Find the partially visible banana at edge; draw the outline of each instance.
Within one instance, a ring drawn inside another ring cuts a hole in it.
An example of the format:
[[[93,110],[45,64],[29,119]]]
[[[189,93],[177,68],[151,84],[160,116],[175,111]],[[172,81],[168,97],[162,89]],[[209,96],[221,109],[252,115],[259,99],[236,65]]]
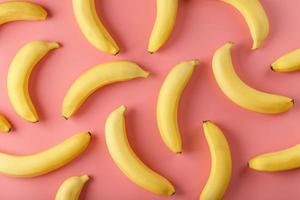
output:
[[[269,22],[268,17],[263,7],[259,1],[260,0],[219,0],[226,3],[232,6],[238,10],[243,16],[247,23],[253,40],[253,44],[252,49],[256,49],[260,47],[263,41],[265,40],[269,33]]]
[[[239,78],[234,69],[232,62],[231,54],[231,50],[233,43],[228,42],[216,51],[213,57],[212,63],[213,73],[218,84],[223,93],[231,100],[239,106],[248,110],[266,114],[274,114],[283,112],[287,111],[293,107],[294,103],[293,99],[287,97],[271,94],[264,92],[259,91],[247,85]]]
[[[37,4],[29,2],[23,1],[8,1],[0,3],[0,25],[10,22],[14,21],[27,20],[45,20],[47,17],[47,11],[41,6]]]
[[[135,63],[128,61],[113,61],[102,64],[97,65],[89,69],[80,75],[72,84],[64,98],[62,108],[62,116],[66,119],[70,118],[80,107],[86,100],[90,95],[100,88],[106,85],[114,83],[133,79],[141,77],[145,78],[149,76],[149,72],[145,71],[141,68]]]
[[[157,103],[157,109],[156,114],[158,127],[162,138],[167,147],[174,153],[182,153],[182,146],[181,137],[178,125],[177,118],[177,112],[180,99],[182,93],[189,80],[190,79],[195,68],[199,63],[198,59],[189,61],[182,62],[176,65],[169,73],[165,79],[161,87],[158,98]]]
[[[111,54],[116,55],[119,53],[119,48],[115,41],[109,33],[99,18],[96,11],[95,4],[94,0],[72,0],[73,4],[73,9],[75,17],[82,32],[88,41],[95,47],[99,50],[103,52]]]
[[[206,139],[209,146],[210,151],[211,155],[211,169],[209,177],[205,186],[202,191],[199,200],[222,200],[223,196],[226,191],[231,179],[232,169],[232,162],[230,149],[228,144],[226,138],[222,132],[219,127],[216,126],[213,122],[209,121],[203,121],[203,127]]]
[[[0,132],[4,132],[8,133],[12,130],[12,126],[11,124],[4,115],[0,114]]]
[[[156,0],[156,10],[157,10],[155,23],[149,40],[148,46],[148,50],[150,53],[154,53],[160,49],[164,44],[167,40],[171,34],[176,21],[177,12],[178,8],[178,0]]]
[[[296,49],[283,55],[274,62],[272,63],[271,68],[273,71],[280,72],[290,72],[300,70],[300,49]]]
[[[81,192],[84,186],[89,179],[89,176],[85,175],[81,175],[83,176],[74,176],[67,179],[63,182],[56,194],[55,200],[78,200]]]
[[[111,113],[108,117],[106,121],[105,128],[105,133],[106,143],[110,154],[114,162],[127,177],[136,184],[145,189],[153,193],[161,195],[169,196],[175,194],[175,190],[172,184],[168,180],[152,170],[147,166],[140,160],[132,149],[128,141],[126,133],[125,120],[124,111],[125,113],[126,107],[122,105]]]
[[[296,145],[286,149],[269,153],[266,153],[255,157],[251,159],[248,163],[248,164],[250,168],[258,171],[269,172],[283,171],[295,169],[300,167],[300,153],[299,155],[300,149],[300,144]]]
[[[72,136],[67,139],[61,143],[54,146],[53,147],[41,152],[29,155],[13,155],[4,153],[0,153],[0,173],[8,176],[25,178],[39,176],[50,172],[64,166],[73,160],[86,150],[91,138],[91,134],[88,132],[84,132]]]
[[[8,95],[11,103],[16,113],[25,120],[32,122],[38,122],[39,118],[35,108],[31,100],[28,87],[29,81],[30,76],[33,69],[40,60],[51,50],[58,48],[59,44],[56,42],[52,42],[37,40],[28,43],[21,48],[15,56],[12,61],[10,65],[8,73],[7,82]]]

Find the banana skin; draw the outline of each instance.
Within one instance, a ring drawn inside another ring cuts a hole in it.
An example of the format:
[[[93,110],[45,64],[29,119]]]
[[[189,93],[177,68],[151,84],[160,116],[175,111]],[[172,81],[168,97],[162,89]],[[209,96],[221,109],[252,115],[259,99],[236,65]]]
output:
[[[25,120],[31,122],[38,122],[39,118],[35,108],[30,97],[28,86],[30,77],[32,71],[36,65],[42,58],[48,54],[48,52],[59,47],[59,44],[56,42],[51,42],[45,41],[38,40],[27,43],[18,51],[10,65],[7,78],[7,86],[9,99],[16,113]]]
[[[247,85],[239,78],[235,71],[232,63],[231,54],[231,50],[233,46],[233,43],[227,42],[215,52],[212,63],[213,73],[215,77],[217,83],[224,94],[232,101],[239,106],[248,110],[260,113],[268,114],[272,114],[281,113],[287,111],[293,107],[294,103],[293,99],[279,95],[271,94],[265,92],[259,91]]]
[[[202,191],[199,200],[222,200],[223,196],[226,191],[231,179],[232,169],[232,162],[230,149],[227,141],[225,137],[220,128],[216,126],[213,122],[209,121],[203,121],[203,127],[205,135],[211,154],[211,171],[209,177],[205,186]]]
[[[184,89],[192,75],[195,68],[200,62],[197,60],[192,60],[190,61],[185,61],[178,64],[171,70],[165,79],[161,87],[158,98],[157,103],[157,110],[156,115],[159,131],[163,140],[166,145],[172,152],[177,153],[182,153],[182,146],[181,137],[178,125],[177,114],[178,107],[181,95]]]
[[[271,68],[273,71],[280,72],[290,72],[300,70],[300,49],[296,49],[283,55],[276,60],[276,61],[272,63]]]
[[[55,200],[78,200],[81,192],[84,186],[89,179],[89,176],[85,175],[81,175],[83,176],[74,176],[67,179],[63,182],[56,194]]]
[[[21,1],[6,1],[8,2],[4,2],[0,3],[0,25],[10,22],[14,21],[27,20],[45,20],[47,17],[47,11],[41,6],[37,4],[29,2]]]
[[[108,117],[106,121],[105,128],[105,137],[107,146],[110,154],[114,162],[127,177],[136,184],[145,189],[155,194],[167,196],[173,195],[175,192],[173,185],[166,179],[151,169],[142,162],[137,156],[132,149],[128,141],[126,133],[125,120],[124,111],[125,113],[126,107],[122,105],[111,113]]]
[[[12,126],[11,124],[4,115],[0,114],[0,132],[3,132],[8,133],[12,130]]]
[[[0,173],[7,176],[26,178],[38,176],[43,175],[64,166],[80,155],[87,147],[89,143],[92,135],[88,132],[83,132],[72,136],[61,143],[50,148],[44,151],[30,155],[13,155],[4,153],[0,153]]]

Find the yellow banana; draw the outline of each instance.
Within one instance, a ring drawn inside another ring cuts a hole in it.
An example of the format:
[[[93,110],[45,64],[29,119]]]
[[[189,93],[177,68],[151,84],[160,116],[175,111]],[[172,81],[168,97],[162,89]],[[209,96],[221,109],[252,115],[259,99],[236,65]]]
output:
[[[76,176],[66,179],[60,187],[56,195],[55,200],[78,200],[80,195],[80,193],[83,188],[85,184],[89,179],[90,178],[86,175],[82,175],[84,176]]]
[[[7,133],[11,131],[12,129],[12,127],[10,123],[5,117],[4,115],[0,114],[0,132],[7,132]]]
[[[269,33],[269,21],[264,9],[259,0],[220,0],[222,1],[228,4],[229,4],[235,8],[242,14],[248,25],[253,40],[253,44],[252,49],[256,49],[260,47],[262,42],[265,40]]]
[[[268,114],[272,114],[284,112],[292,108],[294,103],[292,99],[283,96],[275,95],[259,91],[252,88],[247,85],[240,79],[236,73],[232,64],[231,53],[230,51],[233,45],[232,43],[227,43],[217,50],[214,55],[212,63],[214,76],[219,86],[225,95],[239,106],[252,111]]]
[[[47,12],[44,8],[37,4],[23,1],[6,1],[8,2],[4,2],[0,3],[0,25],[6,23],[14,21],[25,20],[43,20],[47,18]]]
[[[223,196],[226,191],[230,181],[231,177],[232,167],[232,163],[230,149],[226,139],[221,130],[213,123],[209,121],[203,121],[203,127],[206,139],[208,143],[211,154],[211,171],[207,182],[200,196],[200,200],[220,200]]]
[[[167,40],[171,34],[172,31],[176,21],[177,12],[178,8],[178,0],[156,0],[156,2],[157,10],[155,23],[151,34],[148,46],[148,50],[151,54],[152,53],[156,52]]]
[[[79,26],[82,32],[88,41],[95,47],[99,50],[103,52],[108,53],[115,55],[119,54],[119,47],[104,26],[97,15],[95,4],[94,0],[73,0],[73,11]]]
[[[48,173],[65,165],[80,155],[87,147],[90,141],[91,135],[89,132],[82,132],[84,133],[77,134],[67,139],[63,142],[49,149],[35,154],[22,156],[12,155],[4,153],[0,153],[0,173],[9,176],[26,178],[27,177],[33,177],[42,175]]]
[[[7,81],[8,93],[10,101],[16,113],[24,119],[30,122],[38,122],[39,118],[30,97],[28,89],[28,84],[31,72],[37,63],[51,50],[59,47],[59,44],[55,42],[39,41],[34,41],[29,43],[28,43],[22,48],[19,51],[14,58],[9,68],[8,76]]]
[[[67,119],[76,112],[89,96],[98,89],[106,85],[117,82],[129,80],[140,77],[144,77],[144,78],[148,77],[149,73],[140,68],[137,64],[129,61],[115,61],[113,62],[109,62],[102,64],[96,65],[95,67],[91,68],[85,72],[72,84],[67,93],[64,99],[62,109],[62,116]]]
[[[195,67],[198,63],[197,59],[189,61],[182,62],[177,65],[170,71],[163,84],[160,90],[157,105],[157,122],[160,133],[163,140],[166,145],[172,152],[177,153],[182,153],[182,146],[180,132],[178,127],[177,116],[177,112],[178,106],[180,99],[181,94],[188,82],[193,72]]]
[[[172,195],[175,193],[175,189],[169,181],[152,170],[141,161],[136,155],[130,146],[126,134],[125,120],[124,113],[127,108],[123,105],[114,111],[108,116],[105,126],[105,134],[107,146],[111,156],[113,160],[123,173],[132,181],[136,184],[145,189],[156,194],[165,195]]]
[[[296,50],[290,52],[286,54],[285,54],[279,58],[273,63],[272,62],[271,68],[273,71],[282,72],[288,72],[295,71],[300,69],[300,49],[296,49]]]
[[[268,153],[260,155],[250,160],[248,164],[250,168],[260,171],[270,172],[279,171],[289,170],[293,169],[298,168],[300,167],[300,157],[299,153],[300,149],[300,144],[294,146],[284,150]]]

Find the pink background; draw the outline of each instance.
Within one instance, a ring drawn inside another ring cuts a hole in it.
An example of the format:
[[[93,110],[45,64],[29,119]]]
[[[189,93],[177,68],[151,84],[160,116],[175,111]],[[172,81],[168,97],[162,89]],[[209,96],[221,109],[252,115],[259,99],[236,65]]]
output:
[[[10,200],[29,199],[49,200],[54,199],[56,191],[65,178],[86,173],[93,177],[82,193],[82,199],[92,200],[101,199],[114,200],[118,199],[129,200],[158,200],[162,199],[185,200],[196,200],[207,179],[210,169],[210,154],[203,133],[201,122],[206,119],[213,120],[223,129],[231,147],[233,159],[233,174],[231,183],[224,199],[231,200],[263,200],[300,199],[300,170],[278,173],[258,173],[247,168],[247,162],[251,157],[264,152],[285,148],[300,142],[299,128],[300,108],[299,73],[280,74],[272,72],[269,67],[270,63],[281,54],[300,46],[299,11],[300,2],[296,0],[261,0],[270,20],[270,35],[261,48],[255,51],[250,50],[252,42],[248,28],[242,16],[233,8],[217,0],[181,0],[175,29],[169,41],[157,54],[149,55],[146,50],[149,35],[155,18],[155,1],[125,0],[97,1],[98,10],[104,22],[121,47],[121,53],[116,57],[104,54],[98,51],[88,43],[81,33],[73,16],[71,1],[34,0],[49,9],[50,17],[46,22],[15,22],[1,26],[0,35],[0,100],[0,109],[13,123],[15,129],[10,135],[4,134],[0,135],[0,151],[18,154],[30,154],[55,145],[71,135],[87,129],[93,133],[93,140],[87,151],[72,163],[54,172],[37,178],[21,179],[0,176],[0,199]],[[216,85],[210,66],[212,56],[215,50],[228,40],[236,42],[236,46],[233,51],[233,57],[236,69],[241,78],[255,88],[289,96],[295,99],[296,105],[290,112],[275,116],[264,115],[243,110],[227,99]],[[160,197],[141,189],[124,176],[110,158],[105,142],[104,133],[104,123],[108,114],[121,104],[126,104],[128,108],[126,118],[128,137],[133,148],[139,157],[152,168],[166,177],[175,185],[177,192],[173,197]],[[10,105],[6,90],[6,77],[9,65],[16,52],[26,43],[37,39],[53,40],[61,43],[62,47],[54,51],[37,66],[31,77],[30,90],[32,98],[42,120],[36,124],[28,123],[17,116]],[[180,155],[172,154],[163,144],[156,125],[155,112],[157,95],[164,77],[173,66],[180,61],[194,58],[201,59],[201,64],[195,72],[182,97],[179,110],[179,121],[182,134],[184,153]],[[126,59],[137,62],[153,74],[147,79],[139,79],[105,87],[89,98],[78,114],[66,122],[60,115],[62,100],[68,88],[74,79],[91,66],[108,61]]]

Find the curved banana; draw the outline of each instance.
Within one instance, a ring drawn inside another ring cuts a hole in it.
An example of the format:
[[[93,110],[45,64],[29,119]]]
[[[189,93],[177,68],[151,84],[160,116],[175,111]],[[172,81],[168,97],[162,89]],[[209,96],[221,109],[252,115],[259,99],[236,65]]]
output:
[[[177,120],[177,112],[181,94],[183,91],[193,73],[195,67],[200,62],[196,60],[192,60],[190,61],[182,62],[178,64],[170,71],[161,87],[157,103],[157,122],[160,133],[163,140],[166,145],[172,152],[177,153],[182,153],[182,146],[180,133]]]
[[[0,132],[5,132],[7,133],[11,131],[12,129],[12,127],[10,123],[5,117],[4,115],[0,114]]]
[[[256,157],[250,160],[248,164],[250,168],[254,169],[255,170],[267,172],[282,171],[294,169],[300,167],[300,157],[299,153],[300,149],[300,144],[299,144],[289,148],[279,151],[263,154]]]
[[[82,32],[88,41],[95,47],[99,50],[103,52],[108,53],[115,55],[119,54],[119,47],[104,26],[100,20],[97,14],[94,0],[73,0],[73,11],[79,26]]]
[[[82,175],[84,176],[76,176],[66,179],[60,187],[56,195],[55,200],[78,200],[80,195],[80,193],[83,188],[85,184],[89,179],[90,178],[86,175]]]
[[[14,58],[9,68],[7,80],[7,85],[9,98],[12,105],[17,114],[27,121],[32,122],[38,122],[39,118],[30,97],[28,89],[28,84],[31,72],[37,63],[51,50],[59,47],[59,44],[55,42],[39,41],[34,41],[29,43],[28,43],[22,48],[19,51]]]
[[[141,187],[147,190],[156,194],[165,195],[172,195],[175,193],[175,189],[169,181],[152,170],[141,161],[136,155],[130,146],[126,134],[125,120],[124,113],[127,108],[123,105],[114,111],[108,116],[105,126],[105,134],[107,146],[111,156],[113,160],[123,173],[132,181]]]
[[[74,135],[63,142],[44,151],[35,154],[22,156],[12,155],[4,153],[0,153],[0,173],[9,176],[26,178],[27,177],[33,177],[42,175],[48,173],[65,165],[80,155],[87,147],[89,143],[92,135],[88,132],[84,132],[79,134]]]
[[[229,4],[235,8],[242,14],[248,25],[253,40],[253,44],[252,49],[256,49],[260,47],[262,42],[265,40],[269,33],[269,21],[264,9],[259,0],[220,0],[222,1],[228,4]]]
[[[4,2],[0,3],[0,25],[6,23],[14,21],[27,20],[43,20],[47,18],[47,12],[44,8],[37,4],[23,1],[6,1],[8,2]]]
[[[221,130],[213,123],[209,121],[203,121],[203,127],[206,139],[208,143],[211,154],[211,170],[210,175],[206,184],[200,196],[200,200],[220,200],[223,196],[226,191],[230,181],[231,177],[232,167],[232,163],[230,149],[226,139]]]
[[[178,0],[156,0],[157,11],[155,23],[151,34],[148,46],[148,50],[151,54],[152,53],[156,52],[160,47],[164,45],[164,44],[170,36],[176,21],[177,12],[178,8]]]
[[[300,70],[300,49],[296,49],[296,50],[290,52],[286,54],[285,54],[279,58],[273,63],[272,62],[271,68],[273,71],[282,72],[288,72]]]
[[[104,86],[112,83],[124,81],[129,80],[140,77],[144,77],[144,78],[148,77],[149,73],[140,68],[137,64],[129,61],[115,61],[113,62],[109,62],[102,64],[97,65],[91,68],[85,72],[72,84],[67,93],[64,99],[62,109],[62,116],[67,119],[73,115],[80,107],[86,100],[90,95],[98,89]]]
[[[238,76],[234,70],[231,57],[230,51],[233,45],[232,43],[227,43],[217,50],[214,55],[212,63],[214,76],[219,86],[225,95],[239,106],[252,111],[268,114],[272,114],[284,112],[288,110],[293,107],[294,101],[291,99],[283,96],[275,95],[259,91],[252,88],[245,84]]]

